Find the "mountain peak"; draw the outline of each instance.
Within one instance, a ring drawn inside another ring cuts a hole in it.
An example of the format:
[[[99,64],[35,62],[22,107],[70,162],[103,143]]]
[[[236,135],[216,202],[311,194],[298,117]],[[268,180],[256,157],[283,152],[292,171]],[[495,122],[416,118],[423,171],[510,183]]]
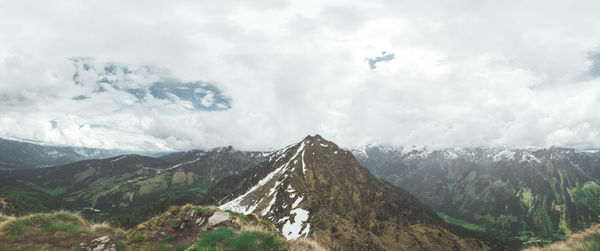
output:
[[[313,236],[322,243],[333,243],[329,248],[358,250],[379,249],[401,249],[418,243],[400,242],[389,243],[391,239],[403,238],[396,233],[420,235],[413,230],[405,227],[415,224],[431,224],[438,225],[430,230],[439,233],[446,231],[443,235],[449,232],[441,227],[444,223],[435,213],[421,205],[416,199],[406,192],[379,180],[357,162],[353,155],[318,135],[313,136],[309,135],[301,141],[270,154],[266,161],[238,176],[231,176],[218,183],[208,195],[209,203],[216,203],[221,210],[230,210],[245,214],[254,213],[271,221],[287,240]],[[432,237],[431,243],[458,242],[459,237],[451,233],[451,238]],[[394,236],[376,237],[384,233],[393,233]],[[430,250],[438,246],[428,246]],[[383,224],[373,222],[389,222]]]
[[[316,134],[313,136],[311,136],[310,134],[306,136],[303,141],[310,140],[325,140],[321,135],[317,134]]]

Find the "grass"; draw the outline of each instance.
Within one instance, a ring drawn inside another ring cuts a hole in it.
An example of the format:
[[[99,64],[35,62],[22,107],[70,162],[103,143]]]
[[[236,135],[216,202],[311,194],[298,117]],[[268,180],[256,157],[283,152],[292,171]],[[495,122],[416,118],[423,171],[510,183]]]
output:
[[[270,250],[274,251],[281,250],[287,250],[286,245],[286,241],[276,234],[269,232],[256,230],[244,231],[246,230],[238,231],[231,228],[219,228],[206,233],[200,236],[194,250],[196,251],[231,250]],[[248,229],[260,229],[260,227],[254,228],[245,228]]]
[[[458,225],[471,230],[480,231],[485,231],[485,228],[482,226],[474,224],[458,219],[452,217],[440,212],[438,212],[438,215],[445,221],[452,224]]]
[[[240,233],[231,240],[226,243],[225,246],[226,248],[234,250],[286,250],[283,248],[285,241],[279,237],[274,234],[265,232],[257,231],[248,231]]]
[[[183,251],[187,249],[189,247],[186,245],[178,245],[180,246],[176,246],[175,251]]]
[[[14,217],[10,216],[4,215],[0,213],[0,224],[6,221],[14,220]]]
[[[13,237],[17,237],[21,236],[25,233],[35,232],[42,233],[54,233],[59,236],[67,236],[76,233],[89,231],[84,220],[78,215],[63,211],[58,212],[34,214],[29,216],[17,218],[2,225],[1,232]]]
[[[288,240],[287,243],[287,248],[288,246],[289,251],[325,251],[327,250],[314,240],[305,238],[299,238],[301,239],[292,240]]]
[[[222,242],[233,235],[234,234],[234,230],[230,228],[218,228],[220,229],[213,230],[204,234],[199,238],[198,243],[198,247],[201,248],[214,248],[218,243]]]
[[[167,243],[163,243],[159,245],[159,249],[162,250],[166,250],[172,247],[172,245]]]
[[[106,223],[93,223],[91,224],[86,221],[79,215],[74,213],[62,211],[51,213],[40,213],[22,217],[6,220],[0,227],[0,233],[12,240],[20,239],[24,234],[39,233],[50,233],[58,237],[66,237],[80,233],[86,233],[90,234],[97,233],[115,233],[122,230],[112,227]]]

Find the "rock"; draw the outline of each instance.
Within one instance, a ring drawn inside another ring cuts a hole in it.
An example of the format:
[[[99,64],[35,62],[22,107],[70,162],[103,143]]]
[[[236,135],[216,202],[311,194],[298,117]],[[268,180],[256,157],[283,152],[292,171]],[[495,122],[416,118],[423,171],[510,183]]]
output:
[[[230,220],[230,214],[226,212],[222,211],[217,211],[219,212],[215,212],[208,220],[208,225],[212,226],[220,223],[226,221]]]
[[[103,244],[99,244],[99,245],[92,249],[92,251],[99,251],[103,250],[105,245]]]
[[[102,244],[106,244],[106,243],[110,242],[110,237],[107,235],[100,237],[93,240],[91,241],[94,242],[98,242]]]
[[[177,231],[181,231],[185,229],[189,224],[190,226],[190,221],[184,218],[182,218],[174,225],[176,226],[172,228]]]
[[[204,218],[199,218],[196,220],[196,224],[198,225],[202,225],[206,223],[207,219],[208,218],[206,218],[202,217]]]
[[[80,243],[79,246],[82,249],[88,251],[116,251],[116,245],[108,235],[105,235],[92,240],[88,244],[84,243]],[[109,245],[110,243],[110,247],[109,249]]]

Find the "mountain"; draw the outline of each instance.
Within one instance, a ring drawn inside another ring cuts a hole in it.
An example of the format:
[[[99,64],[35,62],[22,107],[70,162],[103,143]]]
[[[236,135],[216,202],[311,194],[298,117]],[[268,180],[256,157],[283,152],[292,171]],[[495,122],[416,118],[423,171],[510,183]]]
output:
[[[0,138],[0,169],[16,169],[36,167],[43,167],[66,164],[85,159],[106,158],[119,155],[126,153],[126,151],[76,147],[69,147],[47,146],[24,142],[11,140]]]
[[[105,159],[86,160],[63,165],[44,168],[0,171],[0,201],[6,201],[5,206],[0,206],[0,211],[10,214],[24,214],[62,208],[81,211],[88,218],[96,220],[109,220],[120,226],[131,227],[148,217],[173,204],[179,204],[201,201],[208,190],[224,177],[231,174],[240,173],[264,160],[264,154],[257,152],[245,152],[237,151],[229,147],[216,149],[211,151],[190,151],[171,162],[160,159],[131,154]]]
[[[406,151],[392,150],[388,147],[371,146],[352,149],[359,160],[377,176],[412,193],[443,216],[452,221],[460,220],[473,226],[507,238],[517,237],[525,243],[545,242],[562,238],[570,233],[589,227],[593,222],[597,222],[600,214],[600,157],[571,149],[555,147],[544,149],[494,148],[456,148],[432,151],[426,149]],[[382,160],[380,152],[385,152],[387,158]]]
[[[310,237],[332,250],[395,250],[420,249],[424,250],[443,249],[481,250],[490,249],[490,243],[476,238],[476,234],[460,227],[448,224],[404,190],[393,186],[377,178],[359,164],[351,153],[341,149],[334,143],[316,135],[307,137],[300,142],[270,154],[266,161],[240,175],[233,175],[223,179],[207,195],[206,203],[217,204],[220,209],[229,210],[245,214],[254,213],[272,222],[287,239]]]

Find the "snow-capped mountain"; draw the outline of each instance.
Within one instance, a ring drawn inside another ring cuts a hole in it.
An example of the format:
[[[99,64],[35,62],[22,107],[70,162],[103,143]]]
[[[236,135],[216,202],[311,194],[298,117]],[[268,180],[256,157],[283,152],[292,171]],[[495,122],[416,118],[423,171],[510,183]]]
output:
[[[287,239],[311,237],[322,243],[326,243],[333,250],[400,250],[412,247],[418,247],[424,249],[440,249],[447,246],[454,246],[466,249],[480,249],[486,246],[481,240],[468,237],[470,233],[464,229],[448,227],[445,222],[404,190],[394,187],[378,179],[358,163],[351,153],[340,148],[334,143],[316,135],[306,137],[300,142],[270,154],[266,161],[240,175],[234,175],[224,179],[215,186],[208,195],[209,203],[217,204],[219,208],[246,214],[253,213],[271,221]]]
[[[520,237],[525,243],[531,238],[553,239],[585,228],[597,220],[600,213],[600,158],[596,155],[573,149],[556,147],[544,148],[515,148],[509,147],[487,148],[452,148],[432,151],[422,150],[415,150],[408,152],[390,150],[390,147],[371,146],[366,155],[361,148],[353,149],[361,163],[377,176],[414,194],[431,207],[448,215],[480,225],[489,231],[495,232],[507,238]],[[524,229],[531,231],[531,235],[519,236]],[[380,154],[367,154],[386,151],[385,158]]]

